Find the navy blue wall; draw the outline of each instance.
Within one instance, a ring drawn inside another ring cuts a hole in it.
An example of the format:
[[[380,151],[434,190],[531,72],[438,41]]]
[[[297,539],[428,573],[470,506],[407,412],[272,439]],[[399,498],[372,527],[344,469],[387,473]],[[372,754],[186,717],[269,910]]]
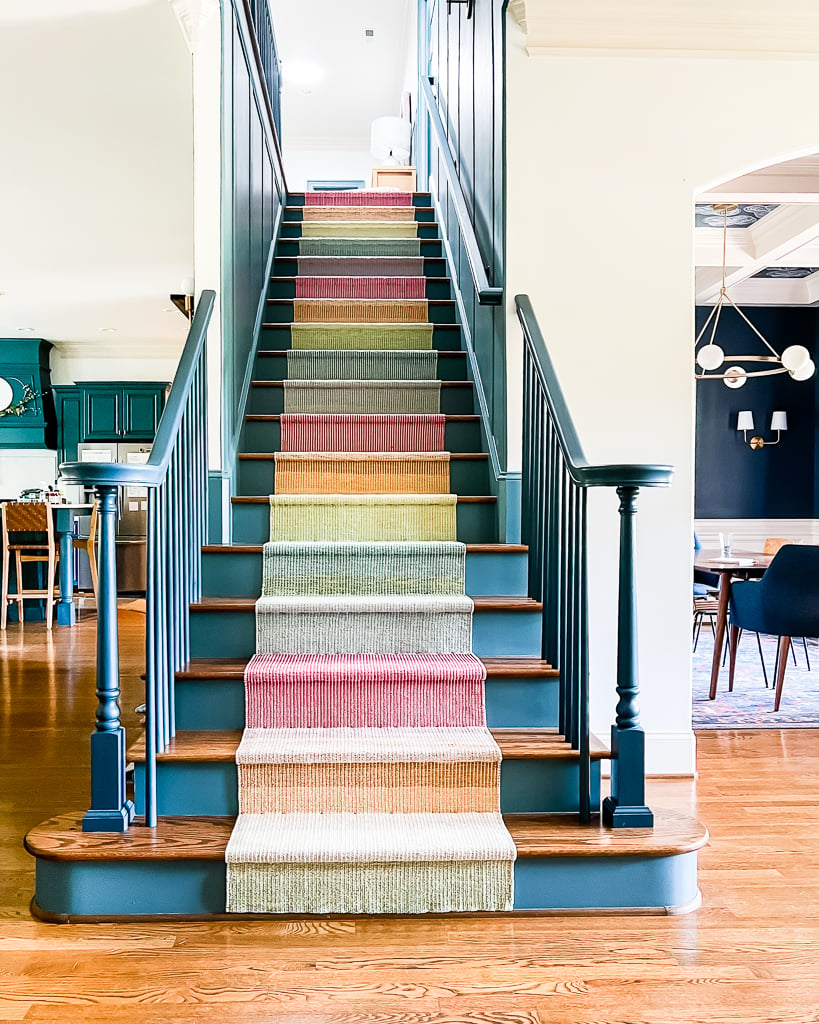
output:
[[[819,476],[816,465],[817,442],[816,435],[817,381],[795,382],[785,373],[776,376],[750,379],[742,389],[732,390],[717,382],[697,383],[695,514],[697,518],[809,518],[819,514]],[[764,309],[744,309],[750,320],[779,352],[792,343],[805,345],[816,357],[818,313],[815,309],[778,308]],[[770,418],[775,408],[787,411],[789,428],[779,445],[754,452],[736,429],[738,411],[748,409],[754,413],[755,433],[771,439]],[[761,344],[733,310],[723,310],[715,341],[729,353],[761,353]],[[707,317],[711,307],[697,307],[696,315],[697,332]]]

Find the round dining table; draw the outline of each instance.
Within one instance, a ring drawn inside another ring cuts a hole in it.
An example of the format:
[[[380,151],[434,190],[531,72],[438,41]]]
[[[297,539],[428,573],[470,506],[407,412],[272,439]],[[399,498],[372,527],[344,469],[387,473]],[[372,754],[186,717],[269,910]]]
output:
[[[773,556],[759,552],[747,551],[738,551],[724,558],[718,551],[701,549],[694,552],[694,569],[719,575],[718,604],[715,627],[714,646],[709,695],[709,699],[714,700],[716,696],[721,657],[725,636],[732,583],[734,579],[745,580],[759,578],[763,576],[770,563]]]

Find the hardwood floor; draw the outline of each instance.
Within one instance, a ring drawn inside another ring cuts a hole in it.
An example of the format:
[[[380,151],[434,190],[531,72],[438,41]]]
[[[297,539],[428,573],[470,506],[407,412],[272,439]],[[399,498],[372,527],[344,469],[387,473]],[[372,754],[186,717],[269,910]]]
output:
[[[711,831],[711,843],[700,855],[703,908],[685,917],[547,917],[313,921],[55,926],[32,921],[27,910],[33,887],[33,863],[21,847],[26,829],[59,811],[86,807],[88,788],[88,742],[95,704],[93,676],[95,619],[91,615],[72,628],[55,628],[51,638],[40,625],[10,626],[0,648],[0,1021],[154,1024],[269,1022],[280,1024],[566,1024],[573,1022],[752,1024],[819,1021],[819,850],[815,822],[819,791],[819,732],[793,730],[699,734],[699,780],[651,782],[649,800],[698,815]],[[132,709],[141,699],[143,616],[126,610],[121,616],[124,721],[131,728],[137,723]]]

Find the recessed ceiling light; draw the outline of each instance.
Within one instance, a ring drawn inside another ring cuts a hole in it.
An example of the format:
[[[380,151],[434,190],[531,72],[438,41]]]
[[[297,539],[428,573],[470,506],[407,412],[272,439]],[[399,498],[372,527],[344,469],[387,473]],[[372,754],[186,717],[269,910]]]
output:
[[[161,309],[163,313],[171,313],[176,311],[175,307],[165,307]]]
[[[33,333],[34,329],[35,328],[27,327],[19,327],[18,326],[17,331],[21,333]]]
[[[110,327],[103,327],[98,329],[100,333],[116,333],[117,329]]]
[[[282,74],[285,80],[298,87],[305,88],[315,85],[325,78],[325,70],[312,60],[293,60],[283,62],[282,69]]]

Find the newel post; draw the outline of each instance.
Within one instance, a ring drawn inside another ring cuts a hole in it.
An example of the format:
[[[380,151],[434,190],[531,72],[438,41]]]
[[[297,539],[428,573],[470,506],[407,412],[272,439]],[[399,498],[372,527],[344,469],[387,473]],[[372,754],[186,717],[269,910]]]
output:
[[[638,486],[621,486],[616,489],[620,502],[620,555],[618,621],[617,692],[616,722],[611,731],[611,795],[604,800],[602,811],[604,825],[608,827],[653,827],[654,814],[645,804],[645,734],[640,724],[634,550],[634,527]]]
[[[117,486],[99,485],[96,489],[99,505],[99,553],[96,694],[98,700],[95,731],[91,737],[91,806],[83,818],[82,827],[84,832],[125,832],[134,817],[134,804],[126,796],[125,773],[125,729],[120,722],[116,561],[115,537],[117,508]]]

